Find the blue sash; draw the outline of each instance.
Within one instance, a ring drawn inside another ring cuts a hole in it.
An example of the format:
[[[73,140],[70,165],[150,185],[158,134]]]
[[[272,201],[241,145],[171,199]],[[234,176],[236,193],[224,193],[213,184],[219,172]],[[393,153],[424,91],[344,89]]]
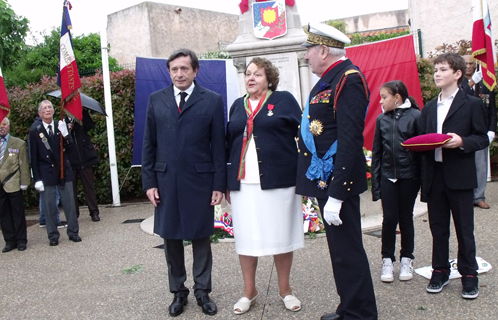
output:
[[[337,149],[337,140],[334,142],[324,156],[320,159],[317,154],[313,135],[309,129],[309,121],[308,117],[309,113],[309,98],[308,100],[305,109],[304,108],[301,124],[301,135],[304,143],[307,148],[312,154],[312,158],[311,163],[305,175],[311,180],[315,180],[320,179],[324,183],[328,180],[334,168],[333,157],[336,153]],[[327,186],[323,185],[322,189]]]

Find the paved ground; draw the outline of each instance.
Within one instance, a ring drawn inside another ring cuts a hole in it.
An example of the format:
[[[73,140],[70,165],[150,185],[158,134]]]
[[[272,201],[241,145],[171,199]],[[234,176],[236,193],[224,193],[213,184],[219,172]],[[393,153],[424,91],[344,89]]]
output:
[[[49,247],[45,229],[34,225],[28,228],[28,249],[24,252],[0,253],[0,319],[168,319],[167,307],[173,298],[168,291],[166,264],[163,250],[154,247],[162,244],[162,240],[143,232],[138,223],[122,223],[126,220],[148,218],[154,213],[150,204],[133,204],[115,208],[101,207],[101,223],[92,223],[86,209],[81,210],[80,226],[83,243],[72,243],[62,234],[59,246]],[[218,303],[219,313],[212,317],[203,315],[191,294],[185,313],[176,319],[319,319],[322,314],[333,311],[339,301],[336,293],[325,238],[306,239],[305,248],[296,252],[292,273],[292,283],[295,295],[303,301],[303,309],[295,314],[287,311],[277,295],[276,273],[270,257],[260,259],[257,277],[260,296],[256,305],[245,315],[237,316],[233,314],[232,307],[242,294],[242,278],[233,243],[213,244],[214,263],[213,278],[214,290],[211,296]],[[494,269],[480,277],[480,297],[470,302],[460,297],[461,286],[459,280],[452,280],[441,294],[431,295],[425,292],[426,279],[416,274],[412,281],[402,283],[397,280],[389,285],[380,281],[381,258],[380,253],[380,238],[365,233],[364,240],[372,272],[380,319],[498,319],[498,277]],[[477,254],[496,267],[498,263],[498,182],[488,183],[487,196],[492,208],[488,210],[475,209]],[[425,213],[415,219],[416,236],[415,267],[430,265],[431,251],[431,237]],[[123,269],[142,265],[141,272],[125,275]],[[455,257],[457,250],[455,237],[452,231],[451,242],[451,256]],[[187,265],[191,266],[191,246],[186,248]],[[187,286],[192,286],[190,274]]]

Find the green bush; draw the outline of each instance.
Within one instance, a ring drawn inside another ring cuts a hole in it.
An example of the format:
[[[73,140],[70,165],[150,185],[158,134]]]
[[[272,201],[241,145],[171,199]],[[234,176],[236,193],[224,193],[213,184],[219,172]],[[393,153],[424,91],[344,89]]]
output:
[[[135,70],[124,70],[117,72],[111,73],[111,84],[115,139],[115,143],[119,181],[121,187],[120,196],[122,200],[129,201],[143,196],[141,185],[140,169],[132,169],[129,173],[125,182],[124,180],[131,166],[133,143],[134,121],[135,85]],[[25,90],[18,87],[9,88],[8,93],[10,105],[11,134],[27,141],[28,132],[36,116],[38,103],[44,99],[48,99],[54,104],[56,111],[55,120],[60,118],[59,106],[61,101],[45,94],[58,89],[55,78],[44,76],[40,82],[34,85],[28,85]],[[106,122],[105,116],[91,111],[92,117],[95,123],[95,128],[89,132],[101,161],[95,170],[95,187],[99,204],[112,203],[112,198],[108,150]],[[102,76],[99,72],[96,76],[81,78],[82,86],[81,91],[98,101],[104,106],[104,92]],[[34,207],[38,205],[36,193],[32,184],[25,193],[25,207]],[[80,183],[78,195],[79,201],[83,204],[84,194]]]

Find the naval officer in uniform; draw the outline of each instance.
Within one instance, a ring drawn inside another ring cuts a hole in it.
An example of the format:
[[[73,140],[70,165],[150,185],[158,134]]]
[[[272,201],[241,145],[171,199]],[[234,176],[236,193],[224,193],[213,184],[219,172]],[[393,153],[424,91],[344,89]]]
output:
[[[377,319],[377,310],[369,265],[362,241],[359,194],[367,189],[365,157],[362,150],[364,121],[369,101],[369,90],[364,77],[358,67],[345,57],[344,45],[350,43],[349,38],[333,27],[320,23],[310,23],[308,29],[308,39],[303,45],[307,47],[306,58],[312,72],[320,78],[310,93],[299,131],[299,152],[296,193],[303,195],[316,197],[324,219],[327,238],[337,290],[341,301],[335,312],[323,315],[321,320],[350,319]]]

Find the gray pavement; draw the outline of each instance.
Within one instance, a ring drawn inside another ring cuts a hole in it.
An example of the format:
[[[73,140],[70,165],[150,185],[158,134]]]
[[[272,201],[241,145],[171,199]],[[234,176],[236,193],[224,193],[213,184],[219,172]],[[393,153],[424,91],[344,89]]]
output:
[[[101,222],[92,223],[87,210],[81,209],[80,226],[81,243],[70,242],[62,229],[60,244],[56,247],[49,247],[45,229],[36,224],[28,228],[28,248],[25,252],[14,251],[0,254],[0,319],[169,319],[167,308],[173,298],[168,289],[166,264],[163,250],[154,247],[162,244],[162,239],[143,232],[139,223],[122,224],[126,219],[148,219],[153,213],[152,204],[138,203],[115,208],[101,206]],[[275,267],[270,257],[260,258],[256,282],[261,293],[256,303],[247,314],[235,316],[231,307],[242,295],[242,277],[233,243],[228,242],[213,244],[214,265],[212,298],[218,305],[218,314],[211,317],[203,314],[191,294],[185,311],[178,319],[319,319],[322,314],[333,311],[339,302],[335,288],[325,238],[306,239],[304,248],[295,253],[291,282],[296,296],[301,299],[304,308],[296,314],[286,310],[278,295]],[[442,293],[434,295],[426,293],[425,288],[428,280],[416,274],[413,280],[403,283],[397,280],[390,284],[380,282],[381,259],[380,254],[380,238],[365,233],[363,239],[370,263],[380,319],[498,319],[498,277],[494,269],[480,276],[480,297],[471,301],[462,299],[460,280],[452,280]],[[487,195],[491,210],[475,209],[475,231],[478,255],[487,261],[495,268],[498,264],[498,232],[498,182],[488,183]],[[415,268],[430,265],[432,244],[426,213],[415,217]],[[189,275],[187,286],[192,287],[191,273],[192,253],[190,245],[185,249]],[[455,236],[452,230],[449,256],[456,257],[457,247]],[[142,264],[141,272],[126,275],[122,270]],[[35,220],[37,216],[28,216],[28,219]]]

